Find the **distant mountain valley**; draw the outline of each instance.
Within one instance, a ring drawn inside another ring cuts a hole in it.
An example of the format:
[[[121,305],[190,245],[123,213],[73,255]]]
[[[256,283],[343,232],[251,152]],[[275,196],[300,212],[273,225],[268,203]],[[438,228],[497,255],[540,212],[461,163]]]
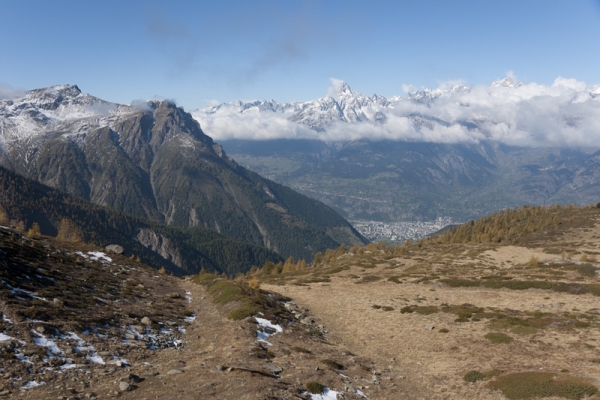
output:
[[[391,224],[420,222],[431,224],[440,218],[449,224],[463,222],[501,209],[528,204],[590,204],[600,200],[600,153],[590,130],[595,117],[589,115],[589,110],[598,105],[600,88],[573,88],[569,82],[558,81],[551,87],[516,82],[508,77],[485,87],[454,86],[444,89],[426,89],[390,98],[376,95],[370,96],[354,92],[345,82],[336,82],[335,90],[317,100],[299,103],[278,103],[274,101],[236,102],[209,107],[192,113],[210,134],[220,138],[221,145],[239,164],[329,205],[356,226],[368,227],[362,233],[373,232],[381,224],[387,225],[379,234],[370,235],[369,239],[410,237],[410,229],[392,228]],[[545,115],[547,104],[561,108],[560,113]],[[498,134],[500,128],[507,129],[502,135]],[[528,118],[540,122],[536,126]]]

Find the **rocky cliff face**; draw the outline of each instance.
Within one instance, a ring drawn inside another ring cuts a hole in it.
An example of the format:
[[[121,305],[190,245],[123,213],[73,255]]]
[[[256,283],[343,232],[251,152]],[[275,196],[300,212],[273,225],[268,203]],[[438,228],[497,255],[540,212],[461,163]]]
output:
[[[57,86],[31,91],[22,99],[0,102],[0,164],[25,176],[99,204],[118,209],[131,214],[183,227],[204,226],[230,237],[256,244],[268,246],[286,256],[310,258],[313,252],[340,245],[338,238],[326,233],[350,229],[352,235],[344,235],[344,244],[363,243],[364,239],[342,218],[326,206],[248,171],[227,156],[221,147],[203,133],[198,123],[181,108],[168,101],[152,101],[135,107],[113,104],[82,93],[76,86]]]

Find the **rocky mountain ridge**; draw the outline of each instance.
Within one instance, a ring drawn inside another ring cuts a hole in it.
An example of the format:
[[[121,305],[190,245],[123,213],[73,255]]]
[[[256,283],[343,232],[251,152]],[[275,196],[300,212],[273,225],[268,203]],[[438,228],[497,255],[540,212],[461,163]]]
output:
[[[27,177],[85,199],[141,217],[181,227],[204,226],[235,239],[271,248],[284,256],[310,259],[314,252],[344,243],[349,245],[366,241],[345,220],[324,205],[246,170],[225,154],[222,148],[203,132],[197,122],[181,108],[168,101],[151,101],[128,106],[107,102],[81,92],[77,86],[62,85],[28,92],[24,98],[0,101],[0,165]]]

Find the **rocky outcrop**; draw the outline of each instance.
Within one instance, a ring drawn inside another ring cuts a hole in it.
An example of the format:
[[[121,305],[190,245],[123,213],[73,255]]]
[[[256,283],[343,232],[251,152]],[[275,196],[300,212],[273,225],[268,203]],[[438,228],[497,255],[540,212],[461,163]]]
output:
[[[165,259],[180,267],[184,266],[183,265],[180,253],[176,245],[169,239],[149,229],[144,228],[139,230],[136,239],[142,245],[161,255]]]

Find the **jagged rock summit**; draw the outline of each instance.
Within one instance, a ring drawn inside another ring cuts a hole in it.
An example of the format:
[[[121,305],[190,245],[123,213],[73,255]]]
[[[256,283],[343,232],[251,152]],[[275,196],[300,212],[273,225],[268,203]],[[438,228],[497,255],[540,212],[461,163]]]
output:
[[[191,115],[170,101],[150,101],[133,105],[122,105],[108,102],[82,92],[76,85],[63,85],[29,91],[23,98],[0,101],[0,165],[47,185],[102,205],[112,207],[131,214],[182,227],[205,226],[236,239],[268,247],[287,257],[310,258],[314,252],[344,243],[349,245],[366,241],[343,218],[323,204],[296,193],[243,168],[225,154],[222,148],[203,132],[198,123]]]

